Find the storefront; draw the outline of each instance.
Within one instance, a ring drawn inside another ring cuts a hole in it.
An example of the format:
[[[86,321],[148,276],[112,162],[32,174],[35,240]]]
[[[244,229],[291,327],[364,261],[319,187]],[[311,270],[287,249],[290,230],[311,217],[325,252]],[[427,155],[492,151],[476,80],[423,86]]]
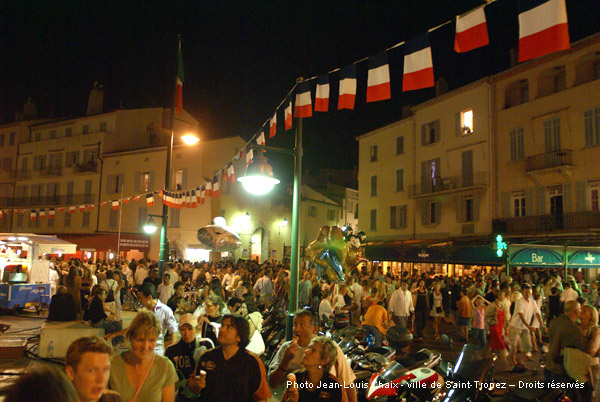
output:
[[[150,250],[150,237],[144,234],[126,233],[106,233],[102,234],[65,234],[63,238],[77,244],[77,251],[74,256],[83,260],[110,260],[118,257],[122,258],[139,260],[147,257]]]

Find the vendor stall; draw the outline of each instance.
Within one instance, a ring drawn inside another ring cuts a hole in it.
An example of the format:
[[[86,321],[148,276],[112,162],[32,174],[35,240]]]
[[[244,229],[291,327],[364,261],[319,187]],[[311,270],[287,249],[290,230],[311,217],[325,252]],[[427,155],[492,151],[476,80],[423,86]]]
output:
[[[63,241],[55,236],[46,235],[5,233],[0,235],[0,308],[25,307],[42,303],[49,303],[50,294],[49,271],[49,258],[39,258],[45,256],[49,257],[53,255],[59,257],[65,254],[73,254],[76,248],[75,244]]]

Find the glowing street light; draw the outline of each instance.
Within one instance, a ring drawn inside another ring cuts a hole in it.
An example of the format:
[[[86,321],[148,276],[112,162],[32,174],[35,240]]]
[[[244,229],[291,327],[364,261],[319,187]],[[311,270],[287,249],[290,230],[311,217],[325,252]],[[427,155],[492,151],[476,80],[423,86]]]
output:
[[[186,134],[181,137],[181,138],[186,145],[194,145],[200,141],[200,140],[197,136],[192,133],[186,133]]]
[[[245,190],[251,194],[261,196],[259,195],[264,195],[270,192],[276,184],[280,183],[280,180],[274,178],[272,168],[265,157],[259,156],[252,160],[247,169],[246,175],[238,178],[238,181],[241,182]]]
[[[144,232],[150,234],[151,234],[155,233],[158,227],[157,226],[154,222],[153,218],[151,216],[143,227]]]

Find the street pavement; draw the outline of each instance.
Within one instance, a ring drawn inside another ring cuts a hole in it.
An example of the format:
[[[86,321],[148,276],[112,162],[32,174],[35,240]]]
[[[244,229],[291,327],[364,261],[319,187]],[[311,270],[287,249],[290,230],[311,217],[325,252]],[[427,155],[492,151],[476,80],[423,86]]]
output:
[[[10,340],[29,340],[27,347],[36,353],[35,339],[39,336],[41,327],[44,321],[44,311],[41,316],[25,313],[17,315],[10,311],[10,315],[0,315],[0,324],[6,324],[12,327],[0,336],[0,342]],[[453,338],[453,346],[449,347],[434,339],[430,321],[425,330],[425,338],[419,341],[415,340],[412,346],[412,350],[416,351],[422,348],[434,349],[442,353],[444,359],[454,363],[459,355],[464,342],[459,341],[454,324],[445,322],[441,324],[440,333],[445,333]],[[540,365],[541,353],[533,353],[532,360],[526,362],[527,372],[519,374],[505,372],[507,368],[503,366],[499,358],[496,363],[495,379],[499,382],[504,382],[508,384],[518,385],[520,381],[532,383],[538,380],[543,380],[543,374]],[[26,370],[41,364],[56,364],[23,356],[16,359],[0,359],[0,390],[11,384]],[[125,325],[130,322],[135,313],[124,311],[123,316]],[[0,401],[4,400],[0,395]],[[500,396],[498,400],[502,400]]]

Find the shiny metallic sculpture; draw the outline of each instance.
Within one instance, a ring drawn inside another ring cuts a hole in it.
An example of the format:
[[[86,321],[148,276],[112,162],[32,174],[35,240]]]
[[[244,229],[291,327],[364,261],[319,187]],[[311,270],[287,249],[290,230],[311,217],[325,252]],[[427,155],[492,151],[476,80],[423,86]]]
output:
[[[242,242],[239,236],[223,226],[217,225],[208,225],[198,230],[197,237],[200,242],[206,249],[219,252],[232,251],[236,250],[241,246]]]
[[[348,252],[348,245],[345,241],[340,228],[336,226],[331,227],[324,226],[320,228],[316,239],[308,245],[307,250],[308,257],[317,267],[317,272],[320,277],[326,276],[329,279],[335,282],[343,281],[346,267],[346,259]]]

